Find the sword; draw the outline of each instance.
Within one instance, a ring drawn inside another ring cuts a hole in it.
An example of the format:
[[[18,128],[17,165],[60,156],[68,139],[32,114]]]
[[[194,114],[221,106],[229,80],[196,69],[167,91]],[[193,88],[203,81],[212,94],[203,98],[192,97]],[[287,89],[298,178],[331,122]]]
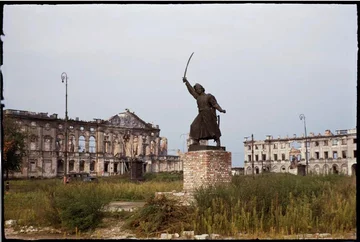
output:
[[[187,63],[184,74],[184,78],[186,78],[186,74],[189,63],[194,53],[194,51],[190,56]]]

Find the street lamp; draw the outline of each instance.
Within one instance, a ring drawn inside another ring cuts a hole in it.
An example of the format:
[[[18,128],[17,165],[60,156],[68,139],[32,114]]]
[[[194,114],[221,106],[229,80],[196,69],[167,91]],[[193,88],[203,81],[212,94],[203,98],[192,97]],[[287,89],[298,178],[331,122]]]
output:
[[[304,120],[304,124],[305,136],[305,152],[306,152],[305,156],[306,162],[306,175],[308,175],[308,158],[307,143],[308,145],[307,138],[306,125],[305,116],[304,114],[300,114],[299,118],[301,119],[299,120]]]
[[[189,133],[184,133],[180,135],[180,140],[181,138],[181,137],[188,134]],[[184,140],[183,145],[183,149],[182,150],[184,154],[184,145],[186,140]]]
[[[68,142],[68,136],[67,123],[68,119],[67,102],[67,80],[68,78],[66,72],[63,72],[61,75],[62,82],[63,84],[65,80],[65,87],[66,91],[65,100],[65,126],[64,124],[65,132],[65,151],[64,155],[65,159],[64,164],[64,184],[66,184],[66,180],[67,180],[66,176],[67,170],[67,160]]]
[[[254,138],[252,133],[251,138],[251,154],[252,170],[252,174],[253,178],[255,178],[254,173],[255,175],[254,170]],[[246,142],[248,137],[243,137],[245,138],[245,142]]]

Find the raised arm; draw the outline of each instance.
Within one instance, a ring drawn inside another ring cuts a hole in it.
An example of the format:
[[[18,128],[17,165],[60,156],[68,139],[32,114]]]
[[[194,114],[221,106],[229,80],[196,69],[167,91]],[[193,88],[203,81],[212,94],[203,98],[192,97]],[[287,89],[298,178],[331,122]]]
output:
[[[197,99],[198,95],[195,91],[194,89],[190,84],[186,78],[187,77],[183,77],[183,82],[185,83],[188,90],[191,95],[196,99]]]

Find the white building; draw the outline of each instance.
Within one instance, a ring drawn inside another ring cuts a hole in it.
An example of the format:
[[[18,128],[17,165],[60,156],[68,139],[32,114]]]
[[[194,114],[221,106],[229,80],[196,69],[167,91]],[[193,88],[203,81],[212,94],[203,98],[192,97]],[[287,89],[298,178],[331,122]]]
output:
[[[245,157],[245,162],[244,166],[246,175],[251,174],[254,168],[255,175],[265,171],[274,172],[287,172],[295,174],[304,173],[306,169],[306,158],[305,154],[307,148],[308,158],[308,172],[318,174],[341,173],[349,175],[356,175],[356,156],[357,144],[356,129],[351,129],[347,130],[337,130],[335,135],[330,130],[326,130],[324,134],[320,134],[316,135],[312,132],[305,140],[305,136],[299,137],[295,136],[275,139],[269,134],[265,140],[251,140],[247,139],[244,141]],[[304,146],[307,139],[307,147]]]

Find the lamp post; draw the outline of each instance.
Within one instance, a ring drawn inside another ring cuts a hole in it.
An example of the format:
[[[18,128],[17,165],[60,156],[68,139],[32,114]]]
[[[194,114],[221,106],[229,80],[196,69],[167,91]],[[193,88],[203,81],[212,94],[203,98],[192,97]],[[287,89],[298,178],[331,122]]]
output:
[[[62,82],[63,84],[65,80],[65,92],[66,90],[65,99],[65,126],[64,124],[65,132],[65,145],[64,162],[64,181],[63,179],[64,184],[66,184],[67,178],[66,179],[67,167],[67,160],[68,142],[68,136],[67,123],[68,119],[67,102],[67,79],[68,79],[66,71],[65,73],[64,71],[61,75]]]
[[[252,174],[253,178],[255,178],[254,173],[255,175],[254,170],[254,138],[252,133],[251,138],[251,154],[252,170]],[[248,137],[243,137],[245,138],[245,142],[246,142]]]
[[[306,166],[306,175],[308,175],[308,158],[307,143],[308,145],[307,138],[306,125],[305,116],[304,114],[300,114],[299,118],[301,119],[299,120],[304,120],[304,124],[305,136],[305,150],[306,154],[305,152]]]
[[[182,151],[184,154],[184,144],[186,140],[183,140],[185,141],[181,143],[183,143],[183,147]],[[189,133],[184,133],[180,135],[180,138],[183,136],[188,134]]]

